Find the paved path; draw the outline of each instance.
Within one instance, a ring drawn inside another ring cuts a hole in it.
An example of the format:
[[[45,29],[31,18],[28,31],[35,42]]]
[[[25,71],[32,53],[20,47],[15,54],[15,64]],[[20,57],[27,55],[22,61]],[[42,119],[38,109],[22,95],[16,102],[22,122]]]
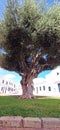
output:
[[[43,128],[40,129],[36,128],[0,128],[0,130],[60,130],[60,128],[47,128],[49,129]]]

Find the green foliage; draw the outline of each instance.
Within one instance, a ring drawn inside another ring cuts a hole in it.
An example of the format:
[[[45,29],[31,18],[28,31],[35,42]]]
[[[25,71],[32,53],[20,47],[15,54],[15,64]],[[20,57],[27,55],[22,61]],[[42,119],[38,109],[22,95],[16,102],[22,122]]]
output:
[[[2,47],[4,45],[6,32],[6,30],[7,32],[6,27],[3,19],[1,22],[0,20],[0,47]]]
[[[42,45],[47,51],[47,54],[49,50],[49,53],[52,57],[54,55],[58,57],[59,57],[60,53],[59,48],[60,50],[60,4],[56,3],[58,4],[54,4],[53,7],[50,8],[46,13],[42,15],[40,22],[39,27],[37,31],[38,31],[38,37],[39,41]]]
[[[59,3],[55,3],[51,8],[47,9],[47,8],[45,5],[44,0],[39,3],[34,0],[24,0],[22,5],[19,5],[18,0],[7,0],[6,13],[5,11],[4,21],[2,22],[3,26],[2,30],[4,35],[4,47],[7,52],[6,58],[7,68],[15,71],[19,73],[19,75],[22,71],[25,75],[26,72],[29,73],[33,71],[33,69],[35,73],[35,70],[37,74],[41,71],[45,69],[47,69],[47,67],[51,65],[55,66],[60,64],[60,5]],[[47,56],[45,59],[42,57],[46,56],[47,54]],[[42,61],[41,59],[43,59],[43,63]],[[30,57],[30,62],[29,60]],[[5,26],[5,30],[4,28]],[[45,66],[46,64],[47,66]]]
[[[6,10],[5,15],[5,23],[7,30],[11,30],[18,26],[18,4],[17,0],[7,0]]]

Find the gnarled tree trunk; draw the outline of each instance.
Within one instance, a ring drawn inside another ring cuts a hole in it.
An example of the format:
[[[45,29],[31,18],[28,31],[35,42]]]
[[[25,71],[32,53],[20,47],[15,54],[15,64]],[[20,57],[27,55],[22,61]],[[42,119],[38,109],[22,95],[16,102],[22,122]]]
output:
[[[34,87],[33,82],[33,75],[25,74],[22,78],[21,82],[23,94],[22,94],[21,98],[31,98],[29,99],[34,98],[33,91]]]

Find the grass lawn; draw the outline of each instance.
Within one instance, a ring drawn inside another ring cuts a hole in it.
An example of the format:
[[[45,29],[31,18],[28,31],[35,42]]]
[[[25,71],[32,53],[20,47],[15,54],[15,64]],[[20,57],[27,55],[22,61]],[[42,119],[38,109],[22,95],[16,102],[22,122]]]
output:
[[[32,100],[28,99],[24,99],[26,100],[20,99],[17,97],[13,96],[9,96],[3,97],[5,96],[0,96],[0,116],[16,116],[31,117],[60,117],[60,99],[30,99]]]

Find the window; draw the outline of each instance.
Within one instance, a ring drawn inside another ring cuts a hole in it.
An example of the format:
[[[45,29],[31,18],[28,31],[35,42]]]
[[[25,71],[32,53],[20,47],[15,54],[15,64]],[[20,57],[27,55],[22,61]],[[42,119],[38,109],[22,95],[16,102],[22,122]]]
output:
[[[11,91],[13,91],[13,88],[11,88]]]
[[[2,80],[2,83],[4,83],[4,80]]]
[[[4,87],[1,87],[1,90],[4,94]]]
[[[1,87],[1,91],[3,91],[3,89],[5,88]]]
[[[43,86],[43,90],[45,91],[45,86]]]
[[[12,90],[10,89],[12,88],[8,87],[8,91]]]
[[[32,89],[35,91],[35,88]]]
[[[59,75],[59,72],[57,72],[57,75]]]
[[[14,87],[15,89],[15,85],[14,83]]]
[[[6,83],[7,84],[8,84],[7,80]]]
[[[10,83],[8,84],[13,86],[13,83],[12,82],[8,82]]]
[[[39,87],[39,88],[41,92],[41,87]]]
[[[59,82],[58,87],[59,93],[60,91],[60,84]]]
[[[36,87],[36,91],[38,94],[38,87]]]
[[[51,87],[49,85],[48,90],[51,91]]]

